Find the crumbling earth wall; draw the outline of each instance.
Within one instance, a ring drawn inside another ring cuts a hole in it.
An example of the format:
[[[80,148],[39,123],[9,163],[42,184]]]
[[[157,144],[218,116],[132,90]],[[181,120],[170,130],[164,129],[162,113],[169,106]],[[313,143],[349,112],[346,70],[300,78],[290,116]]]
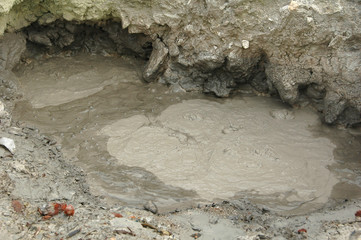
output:
[[[76,35],[73,27],[66,27],[66,22],[85,24],[95,24],[109,35],[117,49],[129,49],[139,55],[149,59],[143,74],[145,82],[158,81],[171,85],[173,91],[188,91],[197,90],[213,93],[220,97],[226,97],[240,84],[249,82],[257,91],[279,95],[284,101],[292,105],[309,101],[322,113],[326,123],[339,123],[350,125],[361,123],[361,24],[359,20],[361,16],[361,0],[278,0],[274,1],[230,0],[156,0],[149,1],[135,0],[62,0],[7,0],[0,3],[0,32],[14,32],[30,25],[35,26],[25,33],[27,40],[49,47],[54,45],[66,47],[73,43]],[[48,33],[55,26],[59,27],[59,20],[64,22],[63,29],[67,30],[59,35]],[[43,36],[31,31],[44,28],[48,29]],[[153,51],[149,57],[149,41],[153,46]],[[113,28],[109,27],[109,21],[113,21]],[[126,37],[131,39],[125,47]]]

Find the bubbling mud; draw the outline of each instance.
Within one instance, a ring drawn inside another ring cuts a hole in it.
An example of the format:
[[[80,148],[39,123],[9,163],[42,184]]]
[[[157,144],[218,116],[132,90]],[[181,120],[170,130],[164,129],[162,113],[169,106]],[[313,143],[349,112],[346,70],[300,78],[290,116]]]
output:
[[[301,110],[296,113],[295,119],[289,120],[276,119],[271,116],[268,103],[271,99],[250,97],[242,99],[229,99],[222,104],[205,100],[190,100],[170,106],[155,118],[148,118],[143,115],[137,115],[119,121],[102,129],[101,133],[110,136],[107,144],[109,153],[117,158],[120,164],[142,167],[155,174],[163,181],[174,186],[196,191],[203,198],[208,199],[233,197],[236,192],[250,190],[263,195],[294,191],[286,200],[304,202],[312,200],[323,203],[327,201],[337,180],[326,167],[334,162],[333,153],[334,146],[328,138],[315,138],[306,127],[317,124],[317,119],[313,113]]]
[[[262,204],[275,206],[279,209],[294,209],[307,206],[309,211],[321,206],[335,195],[335,186],[340,186],[344,175],[340,173],[340,158],[335,159],[334,151],[338,148],[328,132],[323,129],[317,115],[310,109],[291,110],[279,100],[266,97],[258,97],[246,91],[226,100],[195,93],[172,93],[164,86],[156,84],[145,84],[140,80],[142,61],[127,57],[111,57],[81,55],[72,57],[59,56],[35,60],[29,65],[20,67],[17,72],[24,95],[24,100],[17,102],[13,115],[15,119],[37,127],[43,132],[52,136],[62,144],[64,152],[87,172],[92,191],[123,203],[138,206],[150,199],[163,206],[197,200],[227,199],[247,196],[251,199],[263,196]],[[356,195],[361,192],[355,171],[361,168],[359,163],[353,165],[348,178],[353,180]],[[345,151],[353,151],[353,160],[361,155],[355,147],[360,145],[357,139],[353,143],[344,147]],[[341,196],[342,189],[336,188]]]

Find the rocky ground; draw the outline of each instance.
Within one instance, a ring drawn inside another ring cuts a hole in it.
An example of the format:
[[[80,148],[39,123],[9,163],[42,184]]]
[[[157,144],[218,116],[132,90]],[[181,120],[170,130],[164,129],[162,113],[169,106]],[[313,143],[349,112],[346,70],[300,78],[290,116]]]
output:
[[[324,208],[311,214],[296,216],[281,216],[261,206],[255,206],[246,200],[234,201],[225,201],[217,203],[201,204],[194,208],[160,214],[152,203],[145,204],[145,209],[137,209],[115,204],[110,206],[100,197],[90,194],[88,184],[85,180],[85,173],[62,155],[61,147],[57,142],[42,134],[37,129],[17,123],[11,121],[11,114],[3,110],[1,116],[1,137],[13,139],[16,147],[12,154],[5,146],[0,147],[0,239],[241,239],[361,239],[361,222],[356,221],[355,212],[361,208],[361,201],[347,201],[336,204],[330,204]],[[75,210],[73,216],[68,207],[64,212],[58,204],[72,205]]]

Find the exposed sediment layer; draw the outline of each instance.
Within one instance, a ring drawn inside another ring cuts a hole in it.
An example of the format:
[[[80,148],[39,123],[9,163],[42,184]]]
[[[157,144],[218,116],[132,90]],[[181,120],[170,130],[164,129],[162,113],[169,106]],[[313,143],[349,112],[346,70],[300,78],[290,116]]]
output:
[[[79,0],[57,1],[44,1],[10,0],[0,3],[0,32],[12,32],[31,25],[25,35],[28,40],[51,48],[61,38],[59,47],[66,47],[72,44],[80,34],[64,23],[63,31],[55,35],[48,32],[55,27],[60,28],[57,20],[73,21],[70,25],[77,23],[93,23],[110,38],[117,49],[126,42],[136,44],[124,47],[146,58],[150,57],[143,74],[146,81],[158,81],[172,85],[173,91],[188,91],[197,90],[213,93],[221,97],[226,97],[240,84],[248,82],[258,91],[279,95],[286,102],[292,105],[309,101],[322,113],[326,123],[340,123],[351,125],[361,122],[361,43],[361,25],[358,20],[361,13],[361,4],[358,0],[318,1],[309,0],[247,1],[212,1],[206,0],[172,1],[158,0],[150,2],[135,0],[89,1]],[[146,54],[152,41],[154,50],[150,56]],[[47,33],[40,36],[38,30],[43,30]],[[119,24],[106,24],[110,20]]]

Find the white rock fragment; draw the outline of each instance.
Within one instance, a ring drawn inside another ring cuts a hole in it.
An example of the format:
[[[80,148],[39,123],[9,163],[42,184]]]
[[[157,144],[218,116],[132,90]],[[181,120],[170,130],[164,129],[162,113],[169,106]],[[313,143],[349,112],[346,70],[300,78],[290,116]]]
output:
[[[289,5],[288,6],[289,11],[291,11],[296,10],[299,6],[299,4],[295,1],[291,1]]]
[[[22,129],[17,127],[11,127],[8,132],[8,133],[19,136],[23,136],[24,134],[22,133]]]
[[[1,100],[0,103],[0,112],[4,111],[5,110],[5,106],[3,102]]]
[[[249,41],[247,40],[242,40],[242,46],[244,49],[248,49],[249,47]]]
[[[7,149],[13,154],[14,154],[16,146],[15,148],[15,145],[14,140],[6,137],[1,137],[0,140],[0,145],[4,146]]]

